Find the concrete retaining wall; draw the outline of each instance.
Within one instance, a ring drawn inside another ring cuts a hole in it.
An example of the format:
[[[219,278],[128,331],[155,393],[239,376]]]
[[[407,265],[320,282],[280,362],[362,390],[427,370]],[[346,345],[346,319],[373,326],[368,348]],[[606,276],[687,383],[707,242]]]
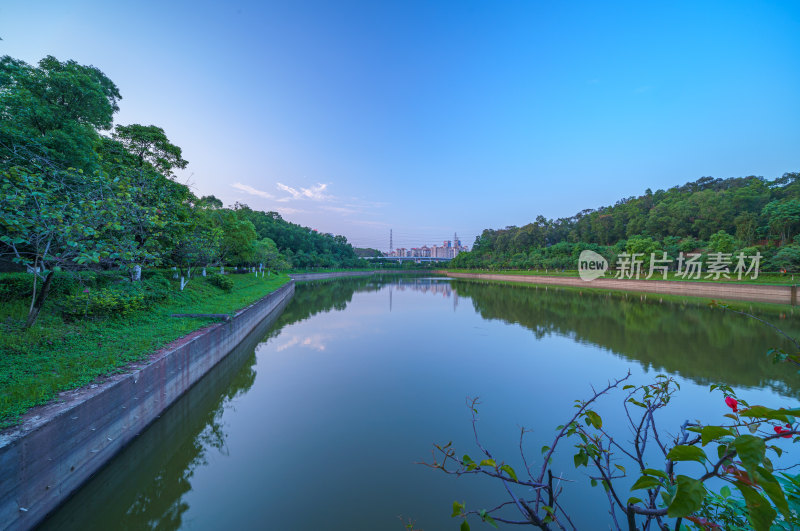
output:
[[[147,361],[132,365],[127,373],[109,377],[97,384],[60,394],[56,402],[32,409],[23,418],[22,425],[0,432],[0,524],[5,529],[28,529],[34,526],[71,494],[232,350],[266,318],[274,312],[279,312],[294,293],[293,281],[236,314],[230,321],[210,326],[177,340],[153,355]]]
[[[600,289],[668,294],[716,299],[787,304],[797,305],[797,286],[783,285],[749,284],[738,284],[726,282],[702,282],[678,281],[597,279],[587,282],[579,278],[571,277],[542,276],[534,275],[456,273],[441,271],[450,277],[457,278],[479,279],[576,287],[591,289]]]

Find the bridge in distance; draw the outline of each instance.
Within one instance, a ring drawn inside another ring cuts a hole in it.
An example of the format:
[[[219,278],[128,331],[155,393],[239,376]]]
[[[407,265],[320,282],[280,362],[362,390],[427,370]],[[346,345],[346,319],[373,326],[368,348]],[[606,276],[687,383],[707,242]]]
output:
[[[452,260],[452,258],[445,258],[423,257],[390,257],[365,257],[362,259],[369,260],[379,260],[383,261],[385,260],[401,262],[412,261],[416,263],[433,262],[448,262]]]

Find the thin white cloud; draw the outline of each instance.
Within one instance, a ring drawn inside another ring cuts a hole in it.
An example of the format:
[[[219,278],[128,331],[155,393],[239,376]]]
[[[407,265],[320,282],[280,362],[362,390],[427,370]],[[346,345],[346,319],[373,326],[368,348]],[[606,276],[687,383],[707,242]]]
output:
[[[327,188],[328,185],[323,183],[319,183],[308,188],[294,188],[279,182],[276,185],[279,190],[281,190],[291,195],[280,199],[277,201],[285,202],[291,200],[309,199],[315,201],[329,201],[335,199],[332,197],[323,193]]]
[[[238,183],[233,184],[232,187],[242,191],[249,194],[269,199],[273,199],[275,197],[273,195],[265,191],[259,190],[251,186],[242,183]]]

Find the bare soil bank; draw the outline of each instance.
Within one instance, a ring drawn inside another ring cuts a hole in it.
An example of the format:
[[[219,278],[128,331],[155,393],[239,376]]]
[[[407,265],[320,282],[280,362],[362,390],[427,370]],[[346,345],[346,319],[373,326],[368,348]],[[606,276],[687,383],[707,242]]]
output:
[[[739,284],[732,283],[695,282],[644,280],[597,279],[585,282],[581,278],[552,276],[469,273],[439,272],[453,278],[477,279],[584,288],[666,294],[726,300],[735,300],[797,305],[797,287],[793,285]]]

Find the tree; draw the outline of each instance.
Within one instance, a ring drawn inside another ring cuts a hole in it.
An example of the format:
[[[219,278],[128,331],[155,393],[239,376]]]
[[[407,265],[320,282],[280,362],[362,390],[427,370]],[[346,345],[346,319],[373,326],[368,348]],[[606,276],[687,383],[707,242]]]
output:
[[[76,171],[31,172],[20,168],[15,168],[2,174],[0,191],[0,246],[1,254],[10,254],[15,262],[25,266],[35,275],[30,307],[25,326],[30,328],[34,324],[48,294],[55,271],[84,269],[105,259],[120,260],[135,260],[143,251],[138,245],[124,245],[128,232],[122,222],[121,212],[125,212],[128,198],[117,181],[112,181],[99,172],[91,175]],[[36,279],[42,279],[44,283],[38,294]]]
[[[728,234],[723,230],[721,230],[709,237],[709,246],[712,251],[719,253],[732,253],[736,247],[736,242],[734,237]]]
[[[758,226],[758,220],[756,214],[752,212],[743,212],[736,217],[734,221],[736,228],[736,238],[742,241],[746,247],[753,244]]]
[[[763,210],[763,214],[768,220],[769,227],[780,240],[781,246],[794,235],[798,224],[800,221],[800,199],[791,199],[789,200],[779,200],[773,201],[766,205]]]
[[[117,125],[113,134],[113,138],[121,143],[129,153],[133,155],[140,167],[149,164],[165,176],[172,176],[174,168],[184,169],[189,163],[182,158],[182,149],[170,142],[163,129],[153,125],[145,126],[137,124],[132,124],[127,126]]]
[[[53,167],[64,170],[70,167],[90,172],[96,169],[97,159],[94,148],[99,142],[98,130],[107,130],[111,128],[113,114],[118,110],[118,102],[121,98],[118,87],[97,68],[78,64],[74,61],[60,62],[50,55],[39,61],[38,67],[33,67],[22,61],[3,56],[0,60],[0,167],[9,168],[16,165],[26,166],[33,162],[41,166]]]

